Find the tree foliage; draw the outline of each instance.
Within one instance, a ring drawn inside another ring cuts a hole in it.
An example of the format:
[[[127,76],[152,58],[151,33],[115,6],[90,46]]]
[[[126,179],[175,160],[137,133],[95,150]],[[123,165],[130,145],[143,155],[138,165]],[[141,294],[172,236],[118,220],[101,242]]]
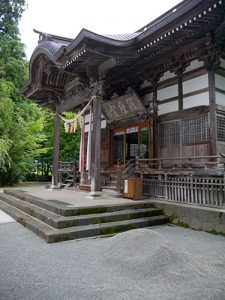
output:
[[[43,180],[47,180],[49,175],[49,171],[51,167],[52,163],[53,142],[54,132],[54,113],[47,109],[43,109],[42,111],[44,115],[45,122],[45,126],[43,131],[45,135],[45,139],[42,143],[42,147],[43,152],[35,157],[35,161],[36,161],[39,167],[39,171],[41,172],[41,176]],[[79,158],[80,134],[80,129],[74,133],[66,133],[64,127],[64,123],[62,120],[60,130],[60,149],[59,160],[64,161],[77,162]],[[74,117],[67,114],[65,117],[70,118]]]
[[[0,185],[9,185],[28,177],[35,162],[39,163],[43,166],[47,166],[45,177],[49,174],[50,167],[52,163],[52,152],[53,138],[54,118],[53,113],[47,110],[42,110],[22,96],[21,90],[28,76],[28,64],[25,58],[24,48],[19,36],[18,24],[26,5],[25,0],[1,0],[0,3]],[[65,134],[62,123],[61,130],[61,142],[60,159],[68,161],[77,159],[79,146],[79,134]]]
[[[44,129],[43,115],[34,104],[28,102],[21,94],[21,89],[27,76],[27,63],[25,59],[24,49],[19,37],[18,23],[23,11],[25,7],[25,0],[2,0],[0,3],[0,90],[0,178],[0,185],[11,184],[23,178],[29,168],[33,156],[42,151],[40,144],[45,138],[44,134],[40,132]]]

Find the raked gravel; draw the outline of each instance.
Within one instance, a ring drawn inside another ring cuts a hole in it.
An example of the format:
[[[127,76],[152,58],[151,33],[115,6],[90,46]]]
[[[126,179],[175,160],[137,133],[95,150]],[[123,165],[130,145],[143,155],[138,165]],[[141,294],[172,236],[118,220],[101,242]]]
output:
[[[138,229],[119,234],[111,238],[97,239],[90,239],[52,244],[47,244],[17,223],[0,224],[0,300],[23,299],[74,299],[78,300],[87,299],[166,299],[185,299],[202,300],[212,299],[225,300],[225,237],[215,236],[209,234],[176,227],[164,226],[152,229]]]

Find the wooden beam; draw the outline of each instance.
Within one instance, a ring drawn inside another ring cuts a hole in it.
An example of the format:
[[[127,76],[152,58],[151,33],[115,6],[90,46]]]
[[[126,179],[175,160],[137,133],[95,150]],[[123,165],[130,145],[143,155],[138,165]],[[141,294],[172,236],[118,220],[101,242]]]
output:
[[[76,95],[76,96],[71,97],[70,99],[59,105],[57,109],[59,113],[62,113],[70,110],[76,107],[89,101],[91,99],[85,96]]]

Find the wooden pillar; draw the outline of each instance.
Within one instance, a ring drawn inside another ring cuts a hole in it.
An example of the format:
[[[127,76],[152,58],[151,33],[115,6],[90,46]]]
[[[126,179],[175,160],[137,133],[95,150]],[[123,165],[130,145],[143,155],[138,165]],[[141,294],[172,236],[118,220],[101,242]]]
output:
[[[208,75],[209,93],[209,97],[210,117],[210,135],[211,151],[211,155],[217,155],[217,127],[216,108],[216,100],[215,81],[215,73],[213,69],[209,69],[211,70],[208,70]]]
[[[53,151],[53,155],[52,174],[52,188],[58,188],[59,186],[59,153],[60,135],[60,116],[56,113],[55,112],[54,123],[54,134]]]
[[[91,167],[92,165],[91,172],[91,195],[94,196],[98,196],[97,192],[101,191],[100,169],[101,167],[101,116],[102,96],[95,96],[93,100],[93,121],[92,142],[92,151]]]
[[[179,111],[183,109],[183,87],[182,76],[182,72],[179,72],[178,77],[178,107]]]
[[[152,143],[150,141],[150,146],[152,145],[153,147],[153,157],[156,158],[158,157],[159,140],[158,139],[158,122],[157,120],[158,112],[154,110],[154,114],[156,114],[156,115],[153,121],[153,130],[151,130],[153,137],[151,139]],[[157,103],[158,94],[157,91],[157,82],[155,79],[153,82],[153,102],[156,103]],[[150,151],[150,149],[148,150]],[[148,153],[150,154],[150,152]]]
[[[85,115],[83,112],[81,119],[82,117],[81,132],[80,146],[79,161],[79,170],[81,174],[80,183],[83,184],[84,184],[84,174],[85,176],[84,171],[84,145],[85,129]]]

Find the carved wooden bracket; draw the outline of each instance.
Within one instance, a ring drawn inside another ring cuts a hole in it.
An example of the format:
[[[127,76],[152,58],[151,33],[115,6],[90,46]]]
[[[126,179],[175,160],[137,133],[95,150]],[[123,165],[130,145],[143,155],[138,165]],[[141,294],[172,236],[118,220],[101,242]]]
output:
[[[208,71],[213,71],[219,67],[220,63],[220,59],[222,50],[221,49],[215,42],[215,41],[214,37],[210,34],[207,35],[208,39],[207,42],[198,49],[198,59],[201,61],[203,61],[205,66]]]

